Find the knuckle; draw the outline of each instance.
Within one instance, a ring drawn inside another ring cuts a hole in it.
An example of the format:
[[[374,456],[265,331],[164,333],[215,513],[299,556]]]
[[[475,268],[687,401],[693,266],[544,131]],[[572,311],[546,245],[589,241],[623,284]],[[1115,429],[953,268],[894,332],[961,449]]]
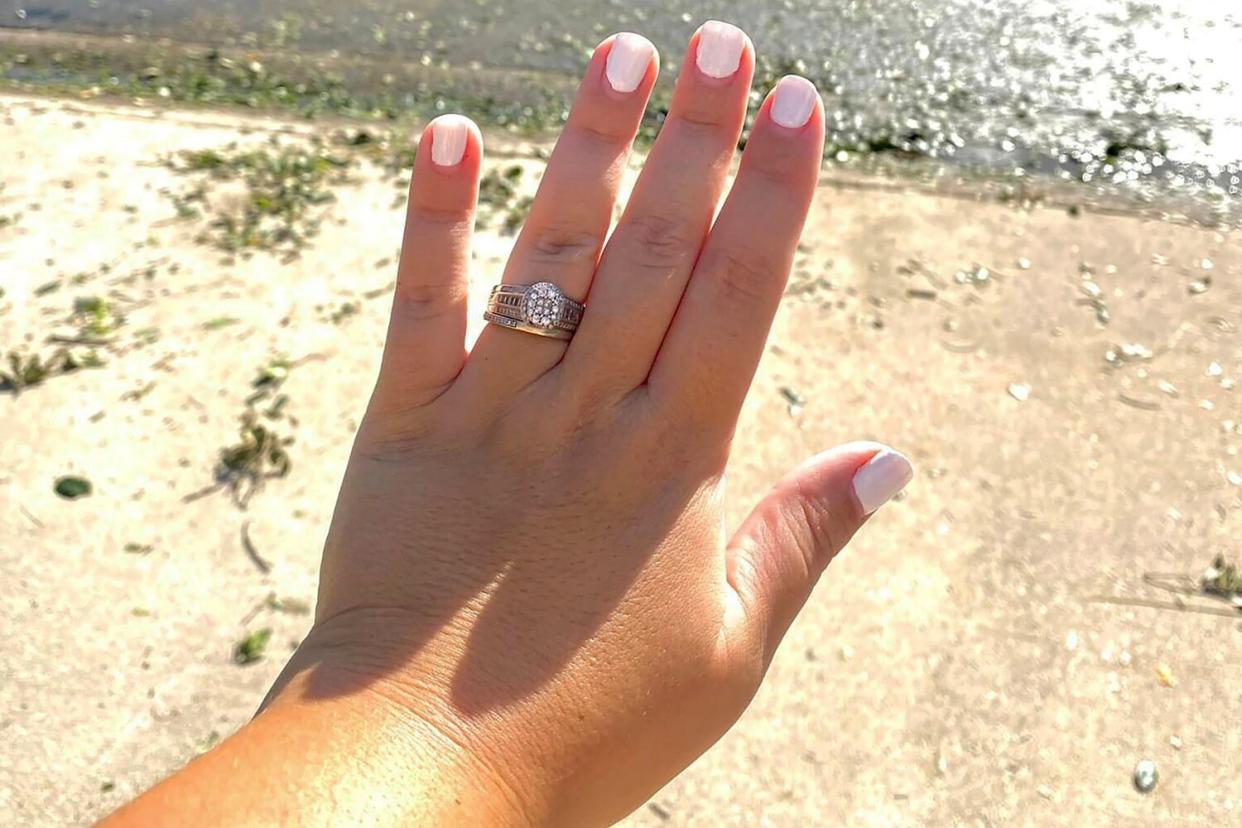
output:
[[[695,250],[696,244],[689,223],[684,219],[650,214],[635,218],[630,225],[631,243],[630,259],[633,264],[643,269],[662,270],[674,269],[686,262]]]
[[[608,150],[614,149],[621,145],[629,146],[629,137],[625,134],[620,134],[614,130],[595,126],[589,123],[578,121],[571,121],[565,129],[573,138],[590,147],[596,147]]]
[[[410,281],[400,284],[395,297],[396,306],[395,311],[405,321],[415,322],[441,315],[460,306],[466,299],[466,289],[461,280],[428,283]]]
[[[709,272],[714,274],[717,288],[726,300],[740,304],[748,304],[767,299],[773,291],[773,269],[769,260],[758,252],[744,248],[737,248],[720,253],[709,265]]]
[[[384,462],[407,458],[420,452],[429,439],[437,437],[440,433],[435,417],[417,404],[400,406],[385,399],[378,392],[359,428],[355,443],[355,452],[360,456],[375,462]]]
[[[844,546],[851,534],[850,519],[842,510],[824,502],[812,492],[798,491],[792,495],[792,505],[779,511],[786,530],[783,534],[790,539],[805,566],[805,577],[812,581],[819,576],[838,551]]]
[[[693,106],[666,123],[665,129],[676,133],[679,139],[702,144],[721,144],[732,150],[735,142],[732,132],[720,118],[717,112],[707,108],[698,109]]]
[[[408,209],[407,222],[413,224],[421,224],[439,227],[454,227],[471,225],[474,211],[469,207],[447,207],[428,204],[421,204],[411,203]]]
[[[575,264],[595,260],[603,239],[597,234],[577,228],[555,225],[551,225],[533,231],[527,251],[528,257],[538,265],[554,265]]]

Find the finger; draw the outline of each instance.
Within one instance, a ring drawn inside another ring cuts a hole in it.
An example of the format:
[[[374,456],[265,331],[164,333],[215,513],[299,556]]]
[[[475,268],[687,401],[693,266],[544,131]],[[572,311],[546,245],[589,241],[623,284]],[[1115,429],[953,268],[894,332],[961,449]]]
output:
[[[743,640],[755,642],[767,663],[828,564],[846,545],[868,516],[906,487],[914,475],[909,459],[879,443],[855,443],[835,448],[808,461],[779,482],[741,526],[728,548],[728,579],[740,602]]]
[[[823,106],[813,85],[801,77],[787,76],[778,83],[758,113],[734,184],[711,231],[649,378],[653,398],[676,401],[684,414],[713,423],[731,431],[763,349],[771,322],[779,303],[817,182],[823,147]]]
[[[421,135],[411,181],[404,234],[388,334],[373,406],[400,411],[426,403],[443,391],[459,373],[465,358],[469,251],[477,200],[479,172],[483,149],[480,131],[470,120],[458,115],[444,115],[431,122]]]
[[[591,311],[580,328],[566,357],[567,370],[580,369],[585,382],[610,386],[622,394],[644,382],[684,290],[715,213],[744,122],[754,67],[753,46],[740,28],[710,20],[692,37],[666,120],[636,184],[625,211],[604,252],[591,291]]]
[[[639,35],[622,32],[597,47],[581,83],[572,110],[551,157],[523,229],[519,235],[504,274],[504,283],[530,284],[544,280],[558,285],[568,297],[581,302],[587,294],[611,220],[624,167],[659,69],[655,46]],[[475,346],[467,371],[478,371],[493,399],[508,389],[521,388],[559,362],[565,351],[565,342],[489,325]]]

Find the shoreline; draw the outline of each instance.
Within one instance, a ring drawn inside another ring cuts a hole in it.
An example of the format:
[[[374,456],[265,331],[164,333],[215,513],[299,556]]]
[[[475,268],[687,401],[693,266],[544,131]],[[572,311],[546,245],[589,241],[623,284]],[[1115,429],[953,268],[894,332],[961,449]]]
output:
[[[444,111],[457,111],[474,118],[485,132],[538,142],[554,138],[577,78],[551,70],[519,70],[381,61],[366,55],[314,53],[258,48],[228,48],[164,39],[145,43],[132,37],[0,29],[0,91],[39,97],[105,101],[146,107],[250,113],[269,118],[294,117],[337,124],[366,124],[409,135],[419,124]],[[1242,199],[1203,192],[1189,193],[1155,181],[1142,181],[1138,187],[1077,180],[1063,171],[1014,174],[1007,164],[984,166],[924,155],[890,146],[871,152],[826,147],[824,168],[847,176],[893,178],[916,182],[949,182],[949,191],[982,188],[1004,199],[1026,199],[1026,192],[1055,193],[1060,203],[1096,204],[1098,209],[1125,210],[1213,226],[1242,227]],[[661,77],[637,141],[647,146],[656,134],[672,77]],[[757,90],[766,82],[762,68],[755,78]]]

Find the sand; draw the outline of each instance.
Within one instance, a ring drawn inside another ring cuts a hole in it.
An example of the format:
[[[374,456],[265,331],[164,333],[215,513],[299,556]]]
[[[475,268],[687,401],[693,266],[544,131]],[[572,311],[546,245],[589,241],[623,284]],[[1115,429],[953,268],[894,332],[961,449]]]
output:
[[[1145,572],[1197,577],[1217,553],[1237,560],[1242,529],[1242,389],[1242,247],[1227,232],[1118,212],[999,201],[978,188],[934,188],[828,172],[765,360],[745,408],[729,477],[735,522],[771,481],[808,454],[846,439],[878,438],[909,453],[921,470],[906,496],[879,514],[831,569],[784,645],[765,686],[734,732],[630,819],[630,825],[1223,824],[1241,820],[1242,616],[1218,601],[1177,595],[1145,581]],[[67,332],[75,298],[104,295],[126,316],[100,366],[0,398],[0,822],[25,825],[82,824],[100,816],[245,722],[309,623],[308,615],[270,608],[267,596],[312,602],[320,547],[351,439],[377,366],[403,216],[391,175],[364,165],[336,191],[320,236],[292,263],[266,253],[235,260],[197,241],[205,220],[180,219],[164,190],[187,185],[157,161],[166,152],[310,134],[322,126],[235,115],[1,96],[2,142],[0,229],[0,350],[52,350],[45,337]],[[284,383],[292,472],[267,484],[242,511],[224,491],[185,501],[211,483],[220,448],[235,443],[254,377],[279,355],[298,362]],[[511,242],[494,219],[478,239],[474,299],[492,284]],[[497,162],[537,173],[539,148],[488,136]],[[262,627],[274,630],[265,658],[244,667],[233,662],[236,643]],[[92,481],[93,494],[70,503],[52,491],[57,478],[74,473]],[[1144,796],[1130,782],[1136,761],[1155,760],[1161,780]]]

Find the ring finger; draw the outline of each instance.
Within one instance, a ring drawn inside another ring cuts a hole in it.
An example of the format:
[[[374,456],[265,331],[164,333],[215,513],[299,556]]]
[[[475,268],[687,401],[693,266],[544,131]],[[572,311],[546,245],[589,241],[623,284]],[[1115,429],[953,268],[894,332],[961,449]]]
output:
[[[658,59],[653,44],[639,35],[622,32],[597,47],[581,83],[570,115],[549,161],[526,222],[516,242],[502,279],[507,284],[527,284],[544,281],[555,283],[571,300],[584,301],[610,226],[618,190],[627,159],[658,72]],[[477,381],[492,399],[501,399],[525,386],[559,362],[565,351],[565,342],[487,325],[467,362],[463,378]]]

